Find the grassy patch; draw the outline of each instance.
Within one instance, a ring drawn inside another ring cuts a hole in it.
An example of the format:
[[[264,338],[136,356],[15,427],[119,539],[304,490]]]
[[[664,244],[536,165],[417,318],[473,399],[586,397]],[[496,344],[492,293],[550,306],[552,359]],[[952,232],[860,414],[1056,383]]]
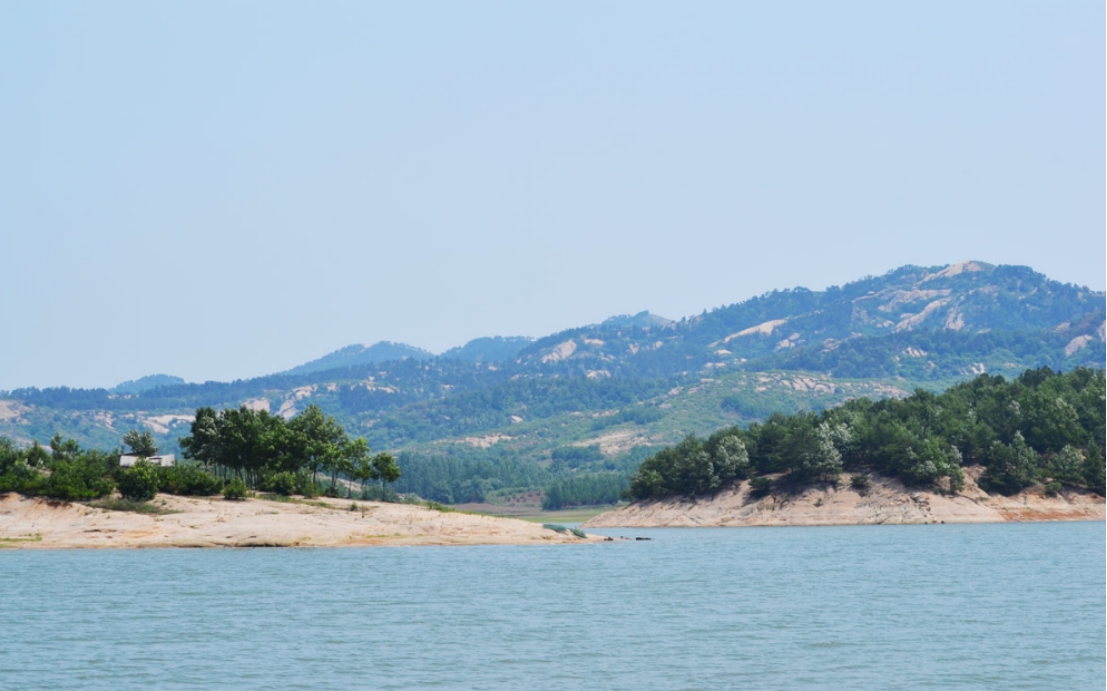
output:
[[[0,538],[0,549],[14,547],[20,543],[26,543],[41,542],[43,538],[42,533],[34,533],[34,534],[22,537],[8,537]]]
[[[120,498],[108,498],[104,499],[87,502],[87,506],[100,509],[112,511],[127,511],[149,515],[164,515],[179,512],[167,509],[149,502],[143,502]]]

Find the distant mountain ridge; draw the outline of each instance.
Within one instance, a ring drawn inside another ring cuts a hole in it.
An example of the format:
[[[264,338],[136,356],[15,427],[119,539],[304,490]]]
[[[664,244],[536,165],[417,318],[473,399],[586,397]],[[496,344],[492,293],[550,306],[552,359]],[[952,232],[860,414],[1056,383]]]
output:
[[[302,374],[383,362],[393,360],[415,359],[420,360],[434,358],[434,353],[406,344],[383,341],[371,345],[353,344],[332,352],[322,357],[279,373],[287,375]]]
[[[290,418],[314,402],[378,450],[415,453],[438,469],[437,481],[405,469],[404,489],[439,498],[478,497],[498,488],[532,486],[555,479],[564,483],[582,473],[621,473],[634,467],[652,447],[678,442],[684,435],[757,420],[777,411],[819,410],[858,396],[905,396],[918,386],[939,390],[983,372],[1014,376],[1028,368],[1102,368],[1107,357],[1107,295],[1054,281],[1026,267],[997,266],[975,261],[935,267],[908,266],[821,291],[796,288],[775,291],[674,322],[643,311],[533,339],[521,337],[482,337],[439,355],[398,342],[349,346],[282,373],[233,382],[169,383],[134,390],[26,389],[0,393],[0,433],[24,444],[47,441],[57,432],[102,449],[117,446],[124,431],[140,427],[151,429],[164,449],[172,452],[198,406],[249,407]]]
[[[138,379],[125,381],[109,390],[113,393],[137,393],[163,386],[170,386],[184,384],[185,380],[180,377],[163,374],[155,374],[142,377]]]

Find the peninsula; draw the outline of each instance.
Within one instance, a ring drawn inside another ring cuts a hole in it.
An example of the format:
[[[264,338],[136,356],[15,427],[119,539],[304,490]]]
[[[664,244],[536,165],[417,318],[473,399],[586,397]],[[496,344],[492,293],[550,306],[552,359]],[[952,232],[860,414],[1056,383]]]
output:
[[[414,505],[329,499],[280,501],[261,499],[227,501],[220,497],[188,497],[160,494],[149,504],[157,513],[122,511],[7,493],[0,496],[0,548],[278,547],[315,547],[410,545],[509,545],[579,544],[605,541],[604,537],[591,535],[581,538],[569,531],[561,532],[521,520],[446,511]]]

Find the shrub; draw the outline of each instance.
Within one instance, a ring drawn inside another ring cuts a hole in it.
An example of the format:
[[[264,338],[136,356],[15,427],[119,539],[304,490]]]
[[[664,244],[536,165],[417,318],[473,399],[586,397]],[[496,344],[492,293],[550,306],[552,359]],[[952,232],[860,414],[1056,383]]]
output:
[[[289,496],[295,493],[299,484],[299,479],[296,474],[288,471],[283,471],[266,475],[259,484],[259,489],[284,496]]]
[[[400,503],[402,500],[401,496],[391,487],[376,485],[366,485],[363,489],[360,495],[360,499],[368,501],[375,501],[393,503]]]
[[[763,497],[769,494],[772,486],[772,481],[770,478],[762,476],[751,478],[750,483],[750,492],[751,496],[756,498]]]
[[[543,524],[543,528],[554,531],[560,533],[565,533],[569,531],[565,526],[558,524]]]
[[[121,472],[119,476],[118,487],[123,499],[139,502],[149,501],[156,496],[158,489],[158,477],[156,469],[143,459],[137,462],[131,467]]]
[[[583,531],[578,528],[572,528],[571,531],[573,535],[579,538],[585,538],[588,536]]]
[[[227,483],[223,490],[223,495],[226,500],[243,500],[248,496],[248,490],[246,484],[241,478],[234,478]]]
[[[1061,492],[1063,488],[1060,482],[1053,481],[1045,485],[1044,490],[1045,496],[1051,497],[1055,497]]]
[[[42,495],[67,501],[94,499],[109,495],[116,488],[104,465],[83,457],[79,457],[71,460],[57,460],[53,462],[51,474],[41,491]]]
[[[156,467],[159,491],[171,494],[185,496],[208,496],[219,494],[223,487],[223,481],[200,467],[191,465]]]
[[[871,482],[868,476],[861,474],[855,474],[850,476],[850,485],[853,489],[862,491],[870,488]]]

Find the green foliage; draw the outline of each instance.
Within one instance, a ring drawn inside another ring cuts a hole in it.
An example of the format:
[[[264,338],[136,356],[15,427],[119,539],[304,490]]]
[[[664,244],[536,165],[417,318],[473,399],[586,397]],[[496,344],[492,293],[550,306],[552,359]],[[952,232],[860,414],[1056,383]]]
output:
[[[556,448],[551,451],[551,459],[555,465],[561,467],[576,468],[582,465],[598,461],[602,461],[604,457],[598,444],[588,446],[569,446]]]
[[[626,423],[632,423],[636,425],[646,425],[661,420],[664,416],[661,410],[655,406],[636,405],[611,415],[604,415],[595,419],[592,423],[592,431],[599,431],[614,426]]]
[[[223,480],[197,466],[178,464],[180,465],[156,467],[158,491],[170,494],[184,496],[211,496],[221,493],[224,485]]]
[[[575,536],[583,539],[587,537],[586,533],[578,528],[571,528],[571,533]]]
[[[316,479],[321,472],[330,476],[329,495],[338,496],[338,476],[366,481],[372,479],[393,483],[402,474],[393,457],[386,453],[370,457],[368,443],[362,438],[351,439],[333,417],[325,415],[319,407],[311,405],[302,413],[288,422],[263,410],[257,411],[244,407],[217,412],[211,408],[198,408],[191,429],[192,435],[179,440],[185,457],[197,460],[209,469],[243,478],[247,485],[284,495],[297,492],[310,496],[316,495]]]
[[[589,473],[556,480],[546,487],[542,504],[543,510],[556,510],[573,506],[602,505],[616,503],[629,485],[629,477],[623,473]]]
[[[752,497],[759,498],[768,495],[772,487],[772,482],[771,478],[763,476],[758,476],[750,479],[750,493]]]
[[[175,511],[164,509],[149,501],[109,497],[86,502],[89,507],[112,511],[126,511],[150,515],[165,515],[176,513]]]
[[[124,444],[130,447],[132,453],[143,457],[147,457],[157,455],[157,448],[154,437],[151,431],[147,430],[140,433],[138,430],[132,430],[124,435],[123,440]]]
[[[131,467],[121,472],[118,478],[118,488],[123,498],[133,501],[140,502],[148,501],[154,498],[158,491],[158,475],[154,467],[149,464],[145,459],[140,459]]]
[[[226,485],[223,490],[224,499],[229,500],[243,500],[248,497],[249,491],[247,485],[241,478],[232,478]]]
[[[398,459],[405,472],[395,483],[395,489],[402,493],[415,494],[426,499],[447,503],[484,502],[488,493],[507,488],[543,487],[551,480],[550,474],[538,465],[524,462],[508,451],[495,448],[485,450],[452,450],[447,454],[428,455],[403,452]]]
[[[278,471],[280,472],[271,473],[264,475],[259,485],[259,489],[263,491],[275,493],[284,496],[290,496],[297,493],[297,489],[302,485],[301,479],[302,475],[288,471]],[[304,474],[305,479],[309,481],[311,479]]]
[[[871,485],[871,482],[868,476],[861,474],[855,474],[850,476],[850,484],[851,488],[861,491],[869,489]]]
[[[554,524],[544,523],[543,528],[557,532],[563,534],[568,532],[568,530],[565,526],[558,524]]]
[[[637,499],[671,495],[697,495],[713,491],[748,473],[785,473],[789,482],[799,484],[835,480],[843,470],[870,469],[899,478],[909,485],[960,490],[964,483],[963,464],[978,463],[987,466],[980,485],[989,491],[1011,495],[1048,478],[1103,491],[1103,462],[1105,371],[1078,368],[1064,375],[1045,368],[1029,370],[1013,382],[985,374],[937,395],[921,389],[903,400],[854,399],[837,408],[819,413],[776,414],[743,430],[737,427],[719,431],[704,443],[693,435],[646,460],[631,480],[630,496]],[[748,461],[732,467],[725,464],[722,439],[735,439],[748,454]]]

